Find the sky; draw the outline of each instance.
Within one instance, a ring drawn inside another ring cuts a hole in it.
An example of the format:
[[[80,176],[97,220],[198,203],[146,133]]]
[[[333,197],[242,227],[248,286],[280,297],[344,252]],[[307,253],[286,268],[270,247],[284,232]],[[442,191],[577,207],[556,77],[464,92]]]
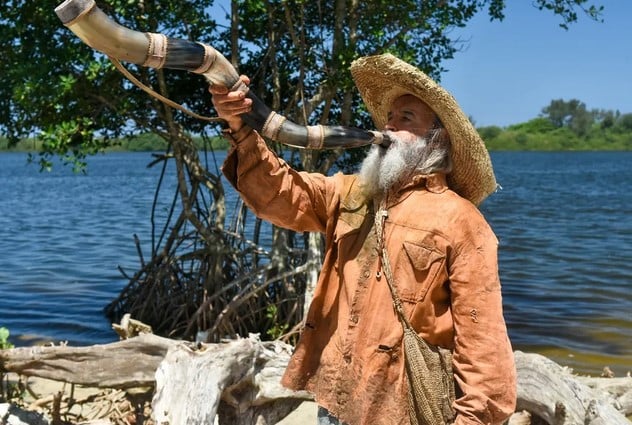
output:
[[[459,36],[469,42],[466,49],[456,53],[454,59],[442,63],[447,70],[441,77],[441,83],[457,100],[464,112],[474,120],[476,127],[494,125],[502,127],[528,121],[539,116],[542,110],[554,99],[579,100],[585,104],[588,110],[601,109],[632,113],[632,0],[591,0],[604,6],[603,22],[596,22],[581,13],[579,19],[566,30],[560,27],[561,18],[551,12],[535,8],[530,0],[508,0],[504,20],[491,22],[485,11],[479,14],[463,28],[452,32],[451,37]]]

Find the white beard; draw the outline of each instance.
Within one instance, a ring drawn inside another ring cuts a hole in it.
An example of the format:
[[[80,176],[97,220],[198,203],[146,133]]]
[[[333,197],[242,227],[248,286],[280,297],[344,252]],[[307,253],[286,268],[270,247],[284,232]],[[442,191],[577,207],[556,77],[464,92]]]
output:
[[[390,190],[404,182],[409,181],[413,176],[424,173],[424,167],[437,164],[428,164],[437,156],[430,154],[432,149],[428,147],[427,139],[419,136],[417,142],[402,141],[388,131],[388,136],[392,139],[392,143],[387,149],[377,145],[372,146],[367,156],[363,161],[359,173],[360,185],[367,199],[383,196]]]

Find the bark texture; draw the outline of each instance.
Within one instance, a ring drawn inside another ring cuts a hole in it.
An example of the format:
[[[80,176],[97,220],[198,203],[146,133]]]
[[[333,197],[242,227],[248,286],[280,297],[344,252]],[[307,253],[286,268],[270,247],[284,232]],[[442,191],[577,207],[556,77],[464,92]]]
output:
[[[273,424],[287,415],[303,401],[312,399],[308,393],[290,391],[280,386],[280,380],[291,354],[292,347],[280,341],[262,342],[255,334],[249,337],[216,344],[195,344],[163,338],[152,334],[142,334],[115,343],[85,347],[50,346],[0,350],[0,371],[44,378],[98,388],[133,389],[143,387],[153,387],[152,416],[157,424],[210,424],[217,418],[220,425]],[[632,414],[632,377],[584,377],[573,375],[570,370],[541,355],[516,351],[515,355],[518,374],[518,398],[517,413],[509,420],[511,425],[538,423],[553,425],[632,425],[626,416]]]

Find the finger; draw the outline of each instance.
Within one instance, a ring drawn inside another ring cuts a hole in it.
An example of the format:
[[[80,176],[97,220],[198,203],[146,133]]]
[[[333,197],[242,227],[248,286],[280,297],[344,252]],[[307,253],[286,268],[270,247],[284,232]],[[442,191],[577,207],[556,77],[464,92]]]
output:
[[[247,99],[242,102],[231,102],[223,103],[215,105],[218,113],[225,115],[236,115],[248,112],[250,112],[252,105],[251,99]]]
[[[246,93],[243,93],[245,92],[238,90],[233,91],[229,92],[224,96],[227,102],[238,102],[246,100]]]
[[[217,115],[224,116],[238,116],[244,114],[250,113],[252,111],[251,110],[250,106],[243,106],[245,107],[236,108],[232,109],[229,113],[225,113],[219,114]]]
[[[213,96],[213,101],[218,103],[235,102],[241,101],[245,98],[246,94],[242,91],[239,90],[231,91],[222,87],[220,88],[215,88],[218,86],[213,86],[208,88]]]
[[[240,109],[238,108],[249,107],[252,103],[252,99],[246,98],[244,93],[240,91],[235,91],[220,95],[215,95],[213,98],[213,104],[217,107],[225,108],[229,110]]]
[[[213,95],[220,95],[228,93],[228,88],[218,85],[209,85],[209,89],[208,87],[209,92]]]
[[[248,76],[242,74],[241,76],[240,74],[240,78],[244,83],[244,84],[248,86],[250,83],[251,82]]]

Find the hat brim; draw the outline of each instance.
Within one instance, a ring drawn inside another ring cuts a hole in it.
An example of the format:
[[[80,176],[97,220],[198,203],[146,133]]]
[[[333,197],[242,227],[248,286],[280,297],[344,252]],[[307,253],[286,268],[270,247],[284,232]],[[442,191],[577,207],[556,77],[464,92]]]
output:
[[[478,205],[490,194],[496,190],[497,186],[489,154],[482,139],[468,118],[459,106],[454,97],[420,70],[390,54],[384,54],[359,58],[352,63],[351,72],[356,85],[377,128],[382,130],[387,122],[389,112],[394,100],[405,94],[411,94],[419,98],[436,113],[450,135],[453,170],[447,177],[449,187],[463,197]]]

